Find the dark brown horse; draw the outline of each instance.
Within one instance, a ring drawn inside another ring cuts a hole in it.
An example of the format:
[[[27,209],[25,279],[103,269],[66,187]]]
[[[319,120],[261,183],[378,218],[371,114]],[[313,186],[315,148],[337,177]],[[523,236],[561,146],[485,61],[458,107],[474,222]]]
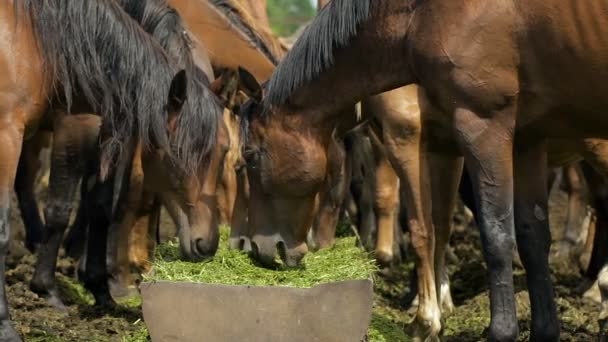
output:
[[[492,319],[489,332],[489,340],[514,340],[517,334],[512,275],[512,249],[517,238],[520,255],[527,271],[532,309],[532,340],[555,340],[560,335],[547,259],[550,241],[547,217],[546,158],[544,143],[547,138],[581,139],[591,137],[607,138],[608,124],[601,115],[608,105],[604,99],[608,49],[603,38],[608,32],[608,22],[591,14],[604,10],[604,2],[536,1],[509,3],[499,2],[386,0],[382,1],[348,1],[336,0],[325,8],[279,66],[268,85],[264,103],[247,106],[250,128],[248,163],[251,188],[250,222],[260,234],[252,240],[261,256],[274,255],[278,246],[288,264],[296,263],[306,250],[300,234],[310,220],[315,195],[322,183],[327,162],[326,153],[333,125],[343,119],[336,113],[366,96],[415,82],[425,89],[429,104],[443,114],[424,124],[417,138],[396,118],[385,125],[385,144],[401,181],[419,180],[406,201],[413,244],[418,260],[420,304],[416,321],[418,337],[437,336],[440,330],[439,313],[433,269],[434,236],[431,221],[427,156],[419,150],[405,160],[399,151],[409,140],[424,137],[424,141],[451,151],[440,170],[454,170],[462,154],[471,174],[480,216],[478,221],[489,271]],[[572,53],[556,55],[552,52],[566,45]]]
[[[70,1],[22,1],[8,2],[0,5],[1,29],[5,33],[0,43],[3,47],[0,68],[5,76],[1,89],[2,114],[6,123],[0,133],[0,138],[3,142],[2,203],[2,218],[3,236],[8,237],[8,195],[14,181],[24,130],[34,128],[42,118],[52,118],[51,114],[63,108],[70,112],[97,112],[102,114],[102,174],[110,175],[112,161],[128,158],[129,143],[140,141],[146,149],[153,146],[165,151],[170,159],[187,173],[194,172],[216,141],[212,122],[178,114],[186,98],[186,78],[155,42],[113,1],[105,0],[92,2]],[[4,291],[1,314],[3,339],[19,340],[10,324]],[[95,268],[105,264],[105,240],[95,240],[104,249],[94,257],[86,258]],[[3,266],[7,240],[3,237],[1,245]],[[108,181],[101,183],[98,190],[110,187],[111,176]],[[169,118],[176,118],[173,130]]]

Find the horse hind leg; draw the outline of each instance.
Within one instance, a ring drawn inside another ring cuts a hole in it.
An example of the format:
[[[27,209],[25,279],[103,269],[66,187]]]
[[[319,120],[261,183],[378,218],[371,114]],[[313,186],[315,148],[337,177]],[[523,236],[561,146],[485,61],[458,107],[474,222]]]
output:
[[[452,230],[452,219],[456,205],[457,200],[458,188],[463,166],[463,162],[462,158],[456,156],[430,153],[429,158],[432,186],[432,208],[433,224],[435,231],[435,275],[436,283],[438,287],[437,292],[443,313],[450,313],[454,311],[454,306],[451,295],[449,279],[446,264],[446,255],[448,251],[450,235]]]
[[[419,305],[412,327],[415,341],[433,341],[438,340],[441,329],[441,313],[437,299],[434,271],[434,234],[432,227],[430,208],[429,183],[425,177],[428,173],[425,153],[421,152],[421,124],[419,116],[389,115],[383,118],[383,139],[389,157],[401,182],[407,212],[412,244],[416,258],[416,263],[418,298]]]
[[[380,265],[384,267],[389,267],[395,259],[394,249],[396,216],[399,202],[399,180],[386,155],[386,153],[380,145],[374,144],[375,148],[376,163],[374,205],[376,217],[377,236],[375,252],[375,256]]]

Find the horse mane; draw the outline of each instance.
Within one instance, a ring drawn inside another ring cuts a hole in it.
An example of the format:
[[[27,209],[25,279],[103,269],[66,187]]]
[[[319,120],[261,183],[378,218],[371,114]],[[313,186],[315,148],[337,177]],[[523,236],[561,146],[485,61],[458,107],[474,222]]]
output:
[[[336,49],[346,46],[351,38],[356,35],[358,26],[367,20],[371,14],[370,7],[373,0],[333,0],[325,6],[308,26],[282,61],[275,70],[268,83],[265,102],[265,107],[276,106],[284,103],[300,88],[317,77],[333,65],[334,59],[333,53]]]
[[[212,5],[223,13],[230,21],[237,28],[246,36],[251,44],[257,48],[276,66],[285,55],[286,50],[281,41],[274,36],[267,28],[257,24],[255,19],[245,10],[241,4],[234,0],[208,0]]]
[[[57,99],[65,101],[66,109],[70,113],[73,95],[81,97],[98,113],[102,114],[104,130],[110,134],[102,147],[102,159],[113,160],[117,157],[122,158],[127,146],[135,135],[147,149],[152,145],[166,149],[179,165],[190,169],[198,163],[199,155],[173,154],[172,151],[192,151],[190,139],[172,139],[182,145],[173,146],[168,135],[167,104],[171,82],[178,70],[157,42],[152,39],[114,0],[85,1],[81,0],[15,0],[16,11],[23,10],[32,24],[45,65],[45,78],[54,85]]]
[[[168,55],[176,62],[178,67],[186,71],[188,81],[187,98],[178,117],[176,130],[172,136],[173,146],[181,146],[182,150],[177,151],[178,155],[186,155],[199,154],[196,159],[200,160],[209,154],[216,141],[218,126],[218,122],[221,118],[222,109],[216,95],[209,90],[210,82],[206,75],[194,62],[192,55],[193,43],[186,30],[181,18],[176,10],[170,6],[167,0],[117,0],[130,16],[138,22],[146,32],[150,33],[160,44]]]

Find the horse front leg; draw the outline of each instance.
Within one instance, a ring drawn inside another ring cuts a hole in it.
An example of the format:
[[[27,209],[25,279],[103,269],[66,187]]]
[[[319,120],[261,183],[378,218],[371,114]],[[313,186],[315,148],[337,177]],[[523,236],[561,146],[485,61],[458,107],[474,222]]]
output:
[[[372,138],[372,146],[374,149],[374,155],[376,159],[375,180],[374,206],[376,219],[377,235],[375,251],[375,257],[381,267],[389,267],[395,259],[395,253],[394,243],[396,239],[395,232],[396,223],[399,201],[399,179],[389,160],[385,150],[380,141]]]
[[[518,334],[512,270],[513,250],[515,246],[513,200],[513,152],[514,108],[510,107],[503,112],[497,113],[491,118],[485,118],[472,111],[462,108],[456,110],[454,114],[454,126],[456,137],[464,153],[466,166],[469,172],[475,195],[475,205],[479,214],[476,218],[480,230],[484,256],[488,268],[490,291],[491,320],[488,339],[492,341],[515,341]]]
[[[462,172],[463,164],[463,159],[456,155],[451,154],[429,153],[429,168],[431,172],[432,192],[432,210],[433,224],[435,231],[435,278],[438,288],[437,290],[440,304],[442,309],[442,313],[450,313],[454,311],[454,306],[451,295],[449,277],[446,265],[446,255],[449,245],[449,241],[452,228],[452,220],[457,200],[458,189]]]
[[[567,221],[564,233],[559,242],[556,255],[558,257],[562,257],[568,260],[574,260],[577,258],[571,253],[576,245],[583,228],[583,223],[587,215],[586,204],[584,193],[584,180],[580,169],[580,165],[576,164],[567,166],[563,168],[563,179],[568,195]]]
[[[526,270],[526,275],[532,312],[531,341],[559,341],[559,325],[549,267],[549,257],[551,238],[548,216],[547,167],[547,155],[544,143],[535,143],[516,147],[514,168],[515,180],[515,223],[518,249],[520,257]]]
[[[37,293],[48,300],[50,304],[61,310],[66,310],[60,298],[55,277],[56,266],[59,249],[72,212],[74,199],[78,190],[78,184],[84,173],[87,164],[81,145],[72,133],[74,126],[70,125],[71,117],[65,117],[56,120],[54,127],[54,137],[51,158],[51,171],[49,181],[49,190],[45,212],[45,219],[46,223],[43,236],[37,252],[37,258],[35,270],[30,286],[33,292]]]
[[[5,276],[5,266],[10,236],[9,213],[11,192],[13,188],[16,175],[17,166],[21,152],[23,137],[23,127],[18,127],[9,120],[10,124],[3,124],[0,128],[0,159],[3,163],[0,163],[0,341],[21,341],[10,320],[5,285],[6,281]]]
[[[26,235],[26,248],[33,252],[35,251],[42,239],[43,231],[43,225],[35,193],[35,184],[37,175],[41,167],[40,153],[43,148],[47,147],[50,133],[45,131],[39,131],[30,140],[24,141],[18,165],[14,187],[17,197],[21,215],[25,227]]]
[[[348,182],[345,165],[346,158],[342,140],[333,140],[330,145],[328,154],[329,165],[327,179],[325,187],[320,194],[320,201],[318,210],[314,220],[312,229],[313,245],[314,249],[321,249],[330,247],[335,244],[335,238],[336,230],[340,216],[340,212],[345,196],[346,189]]]

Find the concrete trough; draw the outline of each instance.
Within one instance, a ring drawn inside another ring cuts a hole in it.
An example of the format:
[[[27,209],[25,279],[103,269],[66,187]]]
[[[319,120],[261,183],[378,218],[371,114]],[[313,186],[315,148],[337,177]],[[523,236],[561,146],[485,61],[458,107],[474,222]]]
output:
[[[275,286],[241,286],[167,281],[145,282],[141,284],[144,320],[149,330],[152,341],[217,342],[355,342],[364,341],[371,319],[373,295],[373,285],[371,280],[352,280],[319,285],[311,288],[299,288]]]

